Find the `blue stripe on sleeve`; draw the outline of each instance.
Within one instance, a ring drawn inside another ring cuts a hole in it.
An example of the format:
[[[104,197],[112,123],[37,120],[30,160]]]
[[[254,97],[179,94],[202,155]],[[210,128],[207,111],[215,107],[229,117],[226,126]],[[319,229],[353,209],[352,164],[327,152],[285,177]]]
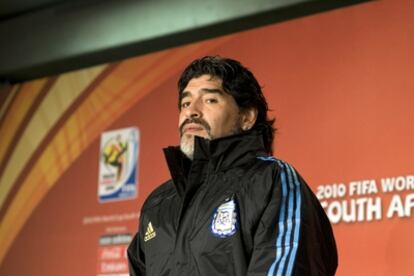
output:
[[[293,271],[293,267],[298,247],[299,241],[300,228],[301,216],[301,204],[300,183],[297,176],[297,175],[294,169],[289,165],[288,166],[294,177],[294,185],[296,186],[296,190],[295,194],[296,200],[295,221],[295,227],[293,240],[293,244],[292,253],[289,259],[289,261],[287,271],[287,275],[292,275]]]
[[[270,276],[274,275],[274,271],[276,267],[280,262],[284,252],[282,252],[282,239],[284,235],[285,226],[284,222],[285,220],[287,192],[287,187],[285,170],[282,170],[281,173],[282,195],[282,197],[280,209],[280,213],[278,225],[279,232],[276,241],[276,258],[274,262],[271,266],[268,272],[268,276]]]
[[[287,259],[292,249],[291,246],[291,240],[294,224],[293,225],[294,205],[294,192],[295,188],[292,177],[292,173],[289,169],[288,164],[283,164],[283,165],[288,176],[288,186],[289,190],[288,201],[288,212],[287,219],[283,221],[287,226],[283,245],[282,245],[285,250],[280,262],[276,275],[283,275],[283,272],[285,269]]]
[[[281,170],[280,176],[282,195],[280,206],[280,211],[278,223],[278,233],[276,239],[276,256],[275,260],[270,267],[267,276],[292,275],[298,247],[299,243],[299,239],[301,218],[301,204],[300,183],[297,175],[294,169],[289,164],[271,157],[258,157],[260,160],[277,162]]]

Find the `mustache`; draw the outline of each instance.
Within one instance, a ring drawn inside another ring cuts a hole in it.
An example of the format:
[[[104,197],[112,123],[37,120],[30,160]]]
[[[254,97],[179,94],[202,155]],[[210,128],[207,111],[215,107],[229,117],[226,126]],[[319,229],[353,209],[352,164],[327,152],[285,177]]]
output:
[[[200,125],[208,132],[206,133],[210,133],[211,128],[208,123],[204,120],[200,118],[191,118],[187,119],[180,125],[179,130],[181,137],[183,134],[183,130],[184,126],[190,123],[192,123]]]

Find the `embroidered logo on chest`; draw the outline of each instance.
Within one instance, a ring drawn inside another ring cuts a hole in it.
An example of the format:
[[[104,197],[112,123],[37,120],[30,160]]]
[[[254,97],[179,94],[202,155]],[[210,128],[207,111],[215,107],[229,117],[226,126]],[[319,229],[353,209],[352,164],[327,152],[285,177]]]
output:
[[[216,209],[213,215],[211,225],[211,231],[214,236],[221,238],[225,238],[231,236],[237,232],[238,225],[237,208],[234,198],[229,198]]]

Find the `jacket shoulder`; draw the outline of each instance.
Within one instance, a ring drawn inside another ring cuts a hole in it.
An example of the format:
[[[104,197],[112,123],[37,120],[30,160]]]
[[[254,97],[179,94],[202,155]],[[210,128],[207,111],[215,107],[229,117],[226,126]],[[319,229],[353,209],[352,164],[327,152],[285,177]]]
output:
[[[284,164],[288,164],[287,163],[275,157],[271,156],[257,156],[256,159],[255,165],[256,163],[257,168],[254,169],[258,171],[265,170],[263,171],[269,170],[271,170],[275,173],[273,174],[278,174],[283,167]]]
[[[285,171],[290,171],[296,173],[294,174],[298,174],[297,170],[289,163],[281,159],[271,156],[257,156],[256,158],[258,163],[261,164],[266,167],[274,169],[276,172]]]

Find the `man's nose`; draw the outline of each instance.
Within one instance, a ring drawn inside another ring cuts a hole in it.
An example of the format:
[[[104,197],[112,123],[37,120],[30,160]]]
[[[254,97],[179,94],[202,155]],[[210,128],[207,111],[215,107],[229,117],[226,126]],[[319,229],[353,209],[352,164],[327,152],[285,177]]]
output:
[[[188,118],[200,118],[202,114],[201,109],[198,103],[199,102],[193,102],[187,109],[187,114],[186,114]]]
[[[192,112],[190,115],[191,118],[199,118],[200,117],[200,113],[198,112]]]

